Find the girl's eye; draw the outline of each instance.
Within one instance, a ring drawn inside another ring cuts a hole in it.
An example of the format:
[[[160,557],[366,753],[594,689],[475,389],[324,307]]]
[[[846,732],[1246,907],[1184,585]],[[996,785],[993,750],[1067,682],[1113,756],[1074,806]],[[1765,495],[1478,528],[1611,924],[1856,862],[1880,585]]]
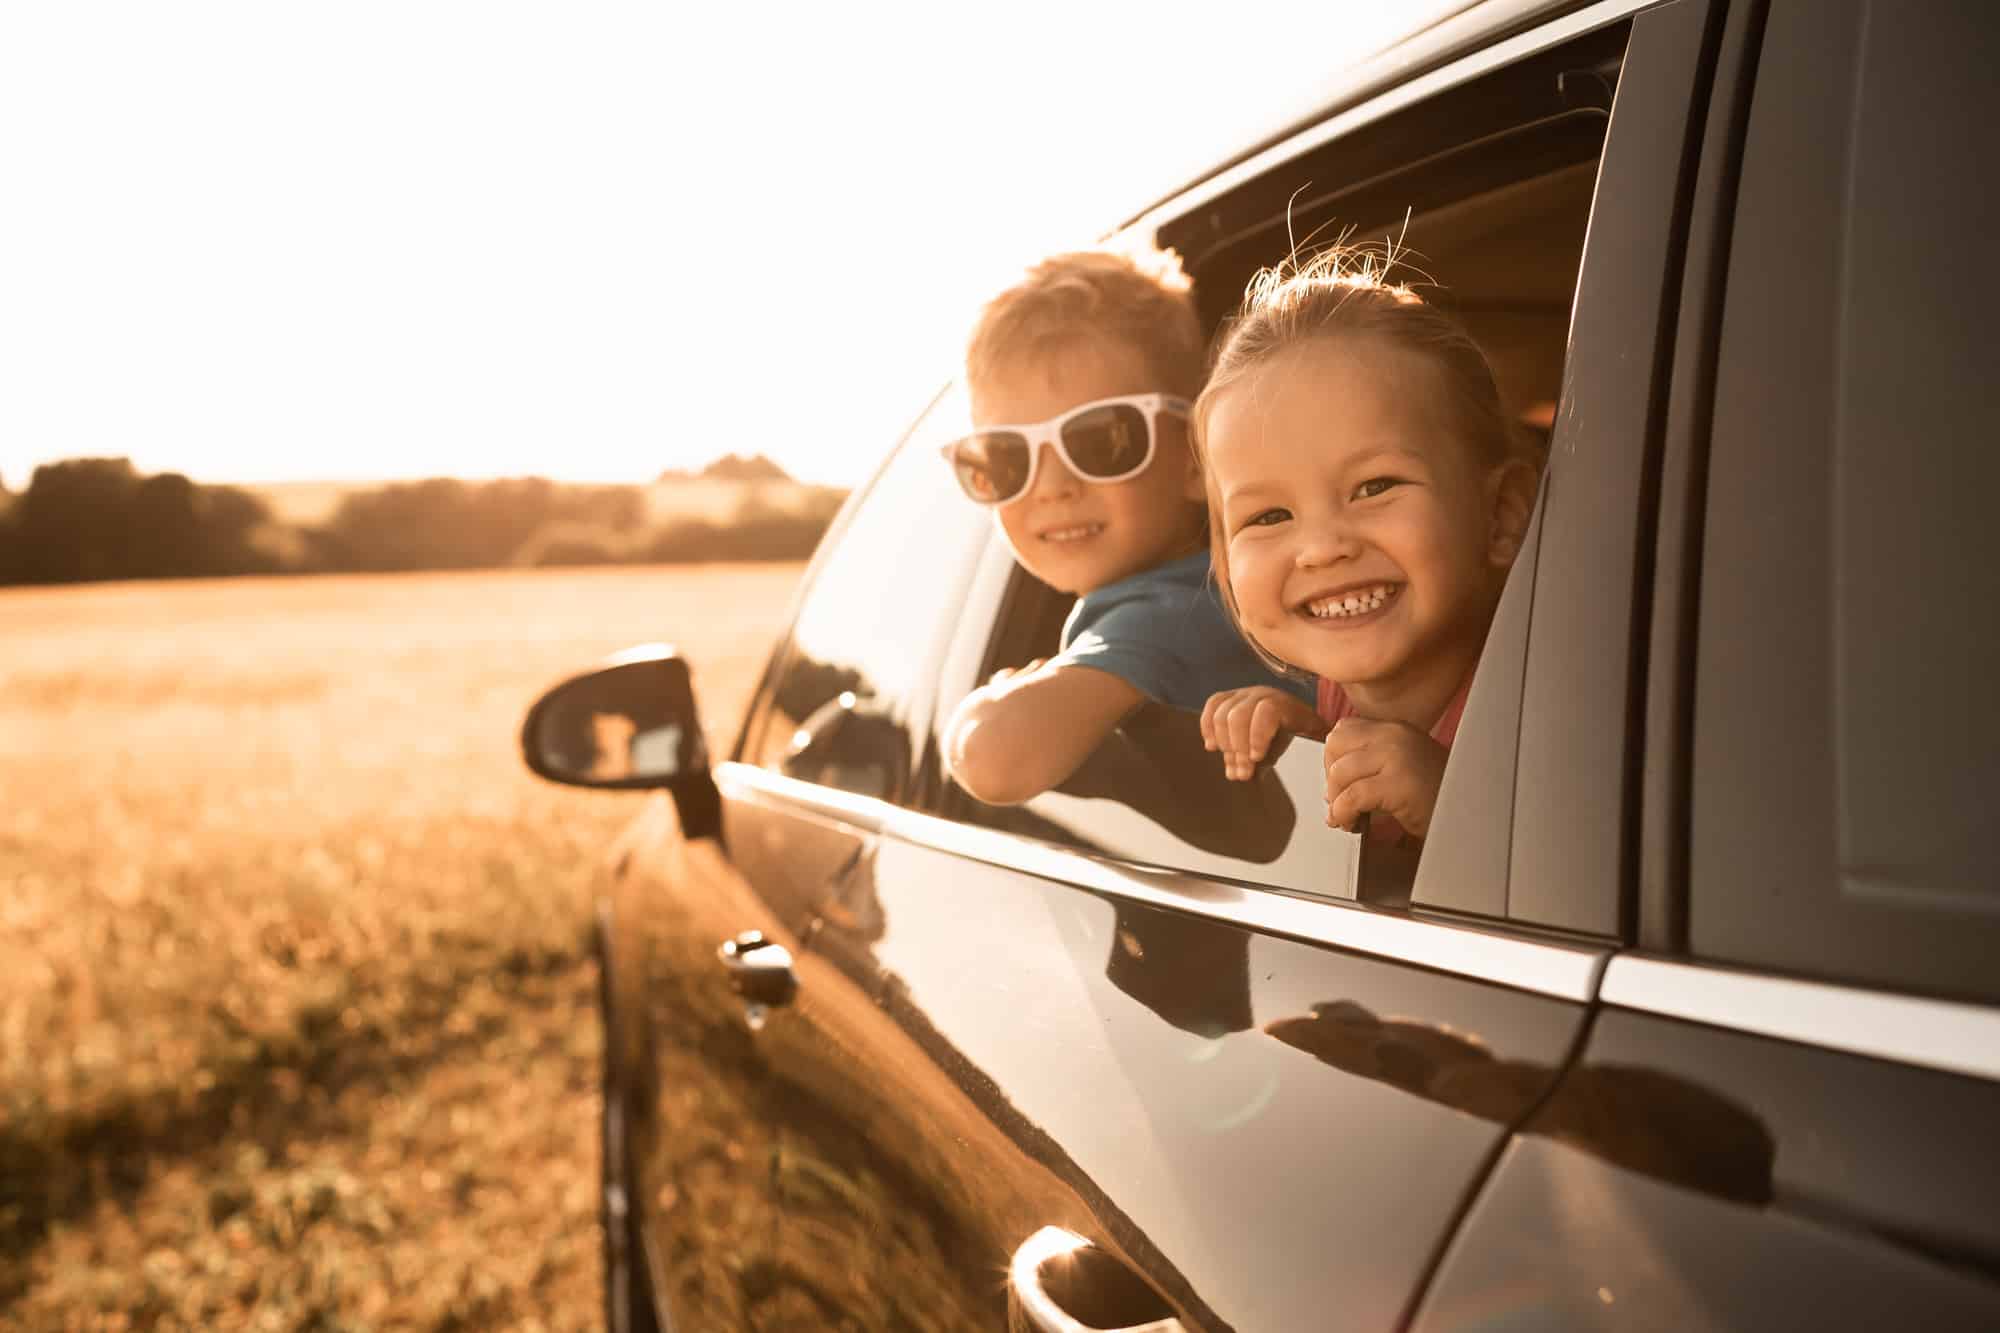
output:
[[[1287,520],[1291,517],[1290,511],[1280,507],[1274,507],[1260,512],[1250,518],[1243,526],[1247,527],[1258,526],[1272,526]]]
[[[1356,490],[1355,495],[1356,499],[1366,499],[1378,496],[1403,483],[1400,479],[1391,477],[1376,477],[1363,482]]]

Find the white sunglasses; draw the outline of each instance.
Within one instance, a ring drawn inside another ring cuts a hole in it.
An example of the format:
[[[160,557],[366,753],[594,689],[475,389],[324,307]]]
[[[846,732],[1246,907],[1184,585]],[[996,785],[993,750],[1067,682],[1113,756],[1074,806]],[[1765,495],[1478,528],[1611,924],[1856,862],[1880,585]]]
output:
[[[1072,473],[1087,482],[1107,485],[1135,477],[1151,463],[1156,450],[1156,414],[1169,413],[1185,418],[1191,408],[1187,400],[1171,395],[1148,393],[1116,396],[1085,403],[1041,424],[986,427],[945,445],[942,450],[966,496],[982,505],[1001,505],[1017,500],[1032,489],[1043,442],[1049,443]]]

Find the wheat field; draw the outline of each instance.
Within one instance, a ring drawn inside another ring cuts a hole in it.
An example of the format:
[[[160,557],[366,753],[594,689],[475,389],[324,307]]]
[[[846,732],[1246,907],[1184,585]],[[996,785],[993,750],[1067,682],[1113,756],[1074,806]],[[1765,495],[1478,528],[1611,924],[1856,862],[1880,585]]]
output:
[[[10,1328],[367,1329],[593,1328],[599,1320],[595,975],[587,950],[588,898],[605,842],[648,796],[559,790],[521,767],[515,738],[523,711],[546,684],[632,642],[669,638],[690,658],[712,745],[726,749],[799,576],[791,565],[166,582],[0,591],[0,1325]]]

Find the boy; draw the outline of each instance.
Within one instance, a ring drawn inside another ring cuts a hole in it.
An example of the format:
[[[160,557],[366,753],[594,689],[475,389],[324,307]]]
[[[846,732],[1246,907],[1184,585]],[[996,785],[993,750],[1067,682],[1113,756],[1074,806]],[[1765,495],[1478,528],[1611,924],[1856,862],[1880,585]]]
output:
[[[1022,567],[1052,587],[1079,595],[1054,658],[1001,672],[960,704],[945,727],[946,760],[960,786],[991,805],[1022,802],[1067,780],[1130,710],[1147,700],[1196,711],[1217,691],[1262,684],[1305,693],[1264,666],[1232,628],[1210,580],[1204,487],[1186,438],[1188,400],[1201,388],[1204,349],[1186,278],[1172,252],[1129,254],[1095,251],[1050,257],[986,306],[967,348],[966,373],[974,432],[946,449],[966,495],[989,506]]]

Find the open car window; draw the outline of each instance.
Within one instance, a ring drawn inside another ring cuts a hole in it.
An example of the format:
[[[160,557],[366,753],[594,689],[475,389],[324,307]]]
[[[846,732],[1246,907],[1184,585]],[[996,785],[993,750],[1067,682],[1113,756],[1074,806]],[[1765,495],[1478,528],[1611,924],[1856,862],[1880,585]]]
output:
[[[1222,782],[1219,758],[1201,749],[1196,717],[1151,705],[1134,714],[1068,784],[1013,808],[993,808],[952,792],[956,816],[1132,862],[1299,893],[1616,933],[1620,909],[1615,873],[1568,899],[1557,889],[1517,895],[1516,790],[1531,662],[1531,612],[1548,576],[1548,538],[1560,538],[1566,575],[1590,567],[1592,544],[1631,544],[1638,521],[1621,488],[1641,467],[1643,430],[1566,420],[1571,329],[1599,185],[1614,99],[1623,89],[1632,24],[1603,26],[1325,142],[1237,184],[1141,221],[1187,262],[1205,319],[1218,326],[1257,269],[1283,261],[1296,237],[1395,242],[1420,293],[1463,322],[1492,365],[1505,409],[1531,443],[1558,448],[1550,485],[1571,485],[1559,530],[1546,487],[1487,641],[1426,845],[1386,846],[1327,828],[1319,745],[1298,739],[1250,785]],[[1668,191],[1697,81],[1692,53],[1657,43],[1639,66],[1640,114],[1627,117],[1628,173],[1645,174],[1669,153]],[[988,672],[1052,653],[1068,602],[1018,571],[983,665]],[[1589,634],[1630,613],[1629,584],[1599,579],[1604,588],[1562,593],[1577,605],[1549,617],[1551,645]],[[1538,753],[1538,765],[1610,728],[1579,709]],[[1598,376],[1597,402],[1613,389],[1647,411],[1651,367],[1631,357],[1634,392],[1619,375]],[[1598,300],[1607,327],[1627,319],[1650,336],[1658,318],[1637,302]],[[1618,220],[1647,245],[1665,247],[1672,199],[1651,231],[1625,208]],[[1609,239],[1594,246],[1604,273],[1647,267]],[[1600,671],[1607,681],[1625,668],[1621,656]],[[1578,766],[1573,781],[1594,781],[1595,768]]]

